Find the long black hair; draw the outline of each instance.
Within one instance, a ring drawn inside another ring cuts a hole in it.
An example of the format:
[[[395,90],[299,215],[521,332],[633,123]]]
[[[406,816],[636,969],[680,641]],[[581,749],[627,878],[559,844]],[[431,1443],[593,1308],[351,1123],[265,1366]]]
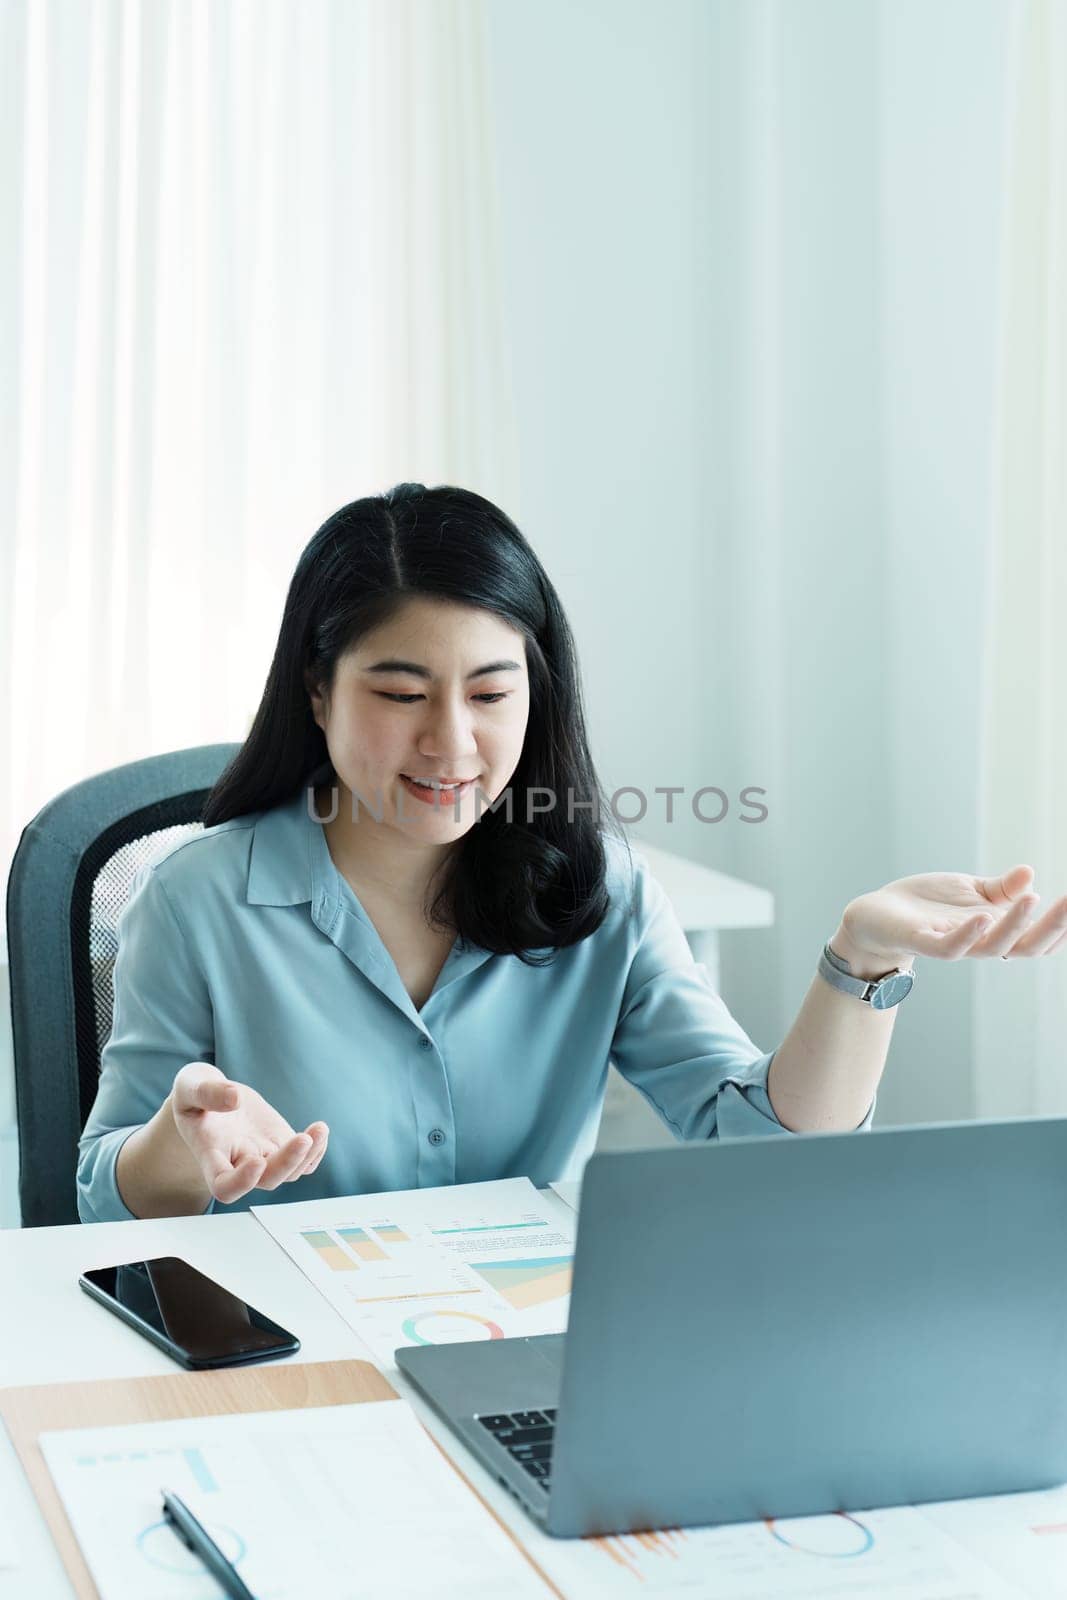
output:
[[[454,928],[460,938],[496,953],[510,953],[535,966],[547,962],[555,950],[581,941],[601,926],[609,905],[603,832],[614,825],[589,752],[575,645],[561,603],[536,554],[513,522],[494,504],[470,490],[406,483],[345,505],[324,523],[302,553],[288,591],[279,637],[261,702],[246,741],[208,797],[203,817],[207,826],[284,803],[309,785],[335,779],[322,731],[313,720],[307,682],[331,688],[338,658],[414,596],[429,596],[480,607],[501,617],[525,637],[530,690],[529,716],[522,753],[511,782],[513,809],[488,809],[456,844],[435,887],[430,919]],[[527,792],[547,788],[557,799],[549,811],[527,806]]]

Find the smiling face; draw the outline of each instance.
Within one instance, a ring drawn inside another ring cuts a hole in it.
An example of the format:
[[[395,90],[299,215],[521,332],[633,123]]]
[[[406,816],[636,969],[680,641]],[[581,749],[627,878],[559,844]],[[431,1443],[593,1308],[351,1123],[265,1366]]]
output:
[[[311,693],[313,716],[324,734],[334,770],[345,789],[364,803],[358,814],[360,828],[382,826],[428,844],[448,844],[463,836],[508,784],[520,759],[529,715],[529,684],[523,635],[493,613],[474,607],[420,597],[405,602],[391,619],[368,634],[339,659],[330,690]],[[342,807],[352,814],[349,796],[342,795]]]

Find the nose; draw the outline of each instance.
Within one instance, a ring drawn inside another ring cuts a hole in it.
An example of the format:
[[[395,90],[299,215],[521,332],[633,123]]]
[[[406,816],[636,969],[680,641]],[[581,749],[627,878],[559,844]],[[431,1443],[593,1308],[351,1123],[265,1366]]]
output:
[[[474,729],[474,714],[461,695],[444,697],[438,706],[428,706],[426,718],[418,739],[419,756],[437,763],[442,776],[470,776],[471,757],[477,754],[478,747]]]

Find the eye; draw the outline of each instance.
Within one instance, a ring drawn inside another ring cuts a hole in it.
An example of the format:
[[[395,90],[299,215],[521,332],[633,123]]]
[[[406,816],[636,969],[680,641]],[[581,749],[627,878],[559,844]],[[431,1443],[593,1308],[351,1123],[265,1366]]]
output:
[[[381,697],[386,698],[396,703],[409,704],[424,697],[417,694],[406,694],[382,691],[374,691]],[[508,697],[508,691],[478,694],[474,698],[484,703],[495,703]]]

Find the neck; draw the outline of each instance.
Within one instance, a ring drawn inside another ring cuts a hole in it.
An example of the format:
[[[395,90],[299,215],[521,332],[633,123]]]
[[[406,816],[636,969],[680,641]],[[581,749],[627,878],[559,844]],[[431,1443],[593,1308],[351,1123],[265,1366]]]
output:
[[[390,902],[399,909],[413,911],[426,909],[432,882],[455,847],[450,844],[430,844],[407,838],[401,831],[378,820],[363,807],[354,820],[351,792],[340,783],[336,817],[322,824],[331,857],[338,871],[356,888]],[[332,810],[332,795],[327,791],[316,792],[316,811],[326,817]]]

